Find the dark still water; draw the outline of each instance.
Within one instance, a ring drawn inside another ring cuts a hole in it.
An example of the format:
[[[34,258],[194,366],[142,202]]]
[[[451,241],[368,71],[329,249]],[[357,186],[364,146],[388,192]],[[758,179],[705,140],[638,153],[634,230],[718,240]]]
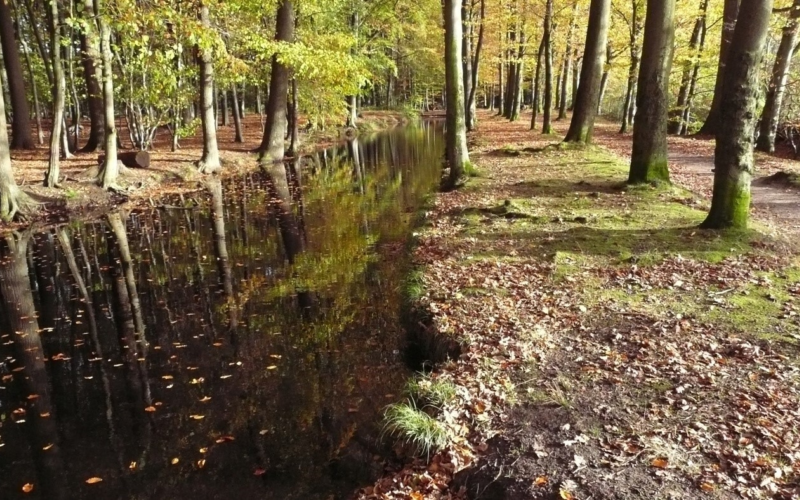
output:
[[[403,360],[404,334],[397,315],[406,258],[405,246],[415,210],[438,182],[443,145],[440,130],[431,123],[385,133],[372,140],[304,159],[298,180],[292,169],[253,173],[182,199],[166,199],[164,208],[128,214],[110,214],[102,222],[73,224],[42,232],[0,238],[0,499],[340,499],[380,471],[380,420],[384,406],[398,399],[408,372]]]

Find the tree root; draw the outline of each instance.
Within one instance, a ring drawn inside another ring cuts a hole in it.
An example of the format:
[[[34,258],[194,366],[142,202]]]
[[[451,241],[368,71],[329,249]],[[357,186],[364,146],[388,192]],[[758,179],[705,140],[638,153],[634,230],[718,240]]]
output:
[[[198,161],[197,160],[196,164],[199,173],[204,174],[212,174],[217,172],[221,169],[221,165],[219,161],[213,162],[215,161],[208,162],[202,159]]]
[[[38,210],[40,204],[36,202],[15,185],[0,188],[0,220],[8,222],[14,220],[24,220],[31,214]]]

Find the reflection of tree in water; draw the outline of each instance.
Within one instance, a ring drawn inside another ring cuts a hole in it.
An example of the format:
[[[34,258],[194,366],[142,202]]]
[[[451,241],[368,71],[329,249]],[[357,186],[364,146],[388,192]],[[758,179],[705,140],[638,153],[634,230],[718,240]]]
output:
[[[359,150],[360,168],[347,161],[347,150],[328,153],[310,168],[276,166],[268,175],[255,173],[223,185],[212,180],[206,193],[194,195],[195,200],[172,200],[180,209],[110,217],[107,223],[57,230],[53,250],[57,310],[68,316],[64,327],[52,332],[62,340],[45,344],[44,348],[71,355],[64,401],[81,401],[74,414],[56,414],[58,429],[73,429],[61,444],[75,498],[109,497],[166,498],[253,498],[316,498],[348,489],[352,483],[336,481],[359,469],[367,474],[376,441],[373,425],[406,373],[396,353],[402,335],[396,319],[397,289],[403,269],[396,263],[414,207],[438,178],[438,151],[421,154],[400,135],[389,144],[364,143]],[[81,482],[94,474],[105,480],[91,489]],[[0,462],[0,476],[9,470]],[[0,478],[0,492],[9,484]],[[255,467],[267,471],[254,476]],[[412,142],[421,138],[414,130]]]

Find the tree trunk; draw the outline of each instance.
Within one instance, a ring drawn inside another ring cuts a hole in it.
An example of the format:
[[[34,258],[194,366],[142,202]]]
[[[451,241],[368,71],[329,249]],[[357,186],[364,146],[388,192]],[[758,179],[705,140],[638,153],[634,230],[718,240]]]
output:
[[[728,54],[730,49],[739,12],[741,0],[724,0],[723,19],[723,25],[720,48],[718,66],[712,103],[706,120],[701,128],[698,132],[699,135],[715,135],[720,128],[720,106],[723,98],[722,91],[726,78]]]
[[[458,186],[465,174],[465,169],[469,160],[466,136],[466,128],[464,106],[464,92],[460,61],[462,37],[461,31],[462,27],[460,16],[461,10],[458,0],[444,0],[445,52],[445,68],[447,101],[446,110],[446,158],[450,171],[449,177],[444,183],[444,189],[453,189]]]
[[[630,168],[628,182],[633,183],[658,182],[669,182],[669,176],[667,150],[667,128],[669,97],[669,80],[673,56],[675,0],[648,0],[647,7],[641,66],[638,80],[636,125],[634,129]]]
[[[577,48],[575,48],[573,54],[573,65],[572,82],[570,106],[569,106],[568,110],[573,112],[577,96],[582,57],[579,57]],[[604,74],[608,73],[608,66],[611,62],[610,51],[608,51],[607,56],[606,66]],[[603,96],[601,91],[601,101]]]
[[[501,61],[498,65],[499,84],[498,91],[498,116],[503,115],[504,103],[504,63]],[[501,52],[501,60],[502,58],[502,50]]]
[[[563,62],[559,105],[559,113],[557,119],[560,120],[566,118],[568,100],[567,95],[567,90],[570,72],[573,66],[572,55],[572,44],[576,22],[577,0],[573,4]]]
[[[781,40],[778,48],[766,97],[760,120],[760,133],[756,146],[757,150],[773,153],[775,149],[775,139],[780,118],[783,99],[785,92],[792,58],[800,29],[800,0],[795,0],[790,11],[790,17],[783,29]]]
[[[27,196],[19,189],[14,179],[11,161],[8,136],[5,115],[4,97],[0,91],[0,220],[9,221],[13,219],[17,213],[24,215],[30,207],[30,201]]]
[[[234,143],[243,143],[244,141],[243,135],[242,120],[240,104],[236,85],[235,82],[232,86],[233,114],[235,133]]]
[[[519,43],[517,50],[515,64],[512,97],[509,119],[511,121],[516,121],[519,117],[521,111],[522,99],[522,90],[524,71],[524,63],[526,36],[524,30],[520,29]]]
[[[201,52],[199,57],[200,75],[200,110],[203,141],[203,151],[202,156],[197,165],[199,172],[206,174],[217,172],[221,169],[221,165],[216,132],[216,119],[214,111],[215,94],[214,81],[213,54],[211,50],[198,48]],[[202,2],[200,6],[200,21],[205,27],[210,27],[210,23],[208,6]]]
[[[472,0],[462,0],[461,8],[462,24],[462,72],[465,101],[465,121],[468,132],[474,130],[475,123],[470,98],[474,96],[472,86],[473,82],[472,71],[472,65],[473,61],[472,52],[472,10],[470,6]]]
[[[600,86],[604,65],[610,7],[610,0],[592,0],[585,45],[583,62],[577,99],[569,130],[565,138],[565,142],[587,143],[591,142],[595,119],[599,102]]]
[[[675,107],[670,112],[670,118],[668,126],[668,133],[673,134],[679,134],[684,127],[683,120],[689,96],[689,88],[691,85],[694,68],[698,65],[701,47],[701,40],[704,36],[705,25],[707,6],[708,1],[704,0],[701,5],[700,12],[696,20],[689,43],[692,57],[684,63],[681,82]]]
[[[230,117],[228,101],[228,91],[224,89],[220,91],[222,108],[221,114],[222,116],[222,125],[226,127],[230,125]]]
[[[0,43],[2,50],[13,115],[10,146],[11,149],[34,149],[35,145],[31,136],[30,113],[28,105],[24,79],[15,33],[14,25],[8,0],[0,0]]]
[[[99,45],[99,39],[96,28],[95,22],[90,16],[94,14],[93,0],[84,0],[84,10],[83,15],[86,17],[83,30],[80,36],[82,55],[82,59],[87,95],[90,123],[90,131],[87,144],[80,150],[84,152],[92,152],[102,145],[104,130],[104,113],[103,100],[101,88],[102,74],[100,67],[102,63]]]
[[[297,79],[293,77],[291,81],[292,99],[290,108],[291,130],[289,131],[290,139],[288,154],[291,157],[296,157],[299,149],[299,105],[298,84]]]
[[[542,134],[553,134],[551,114],[553,105],[553,47],[552,39],[553,18],[553,0],[547,0],[546,5],[546,11],[544,21],[543,36],[545,64],[545,73]]]
[[[468,123],[469,130],[473,130],[476,125],[477,113],[476,96],[478,84],[478,77],[480,58],[483,45],[484,35],[485,7],[485,0],[480,0],[480,24],[475,48],[472,52],[472,62],[471,83],[470,92],[467,97],[467,105],[470,110],[472,123]]]
[[[613,54],[610,46],[608,46],[606,53],[606,62],[603,73],[601,81],[599,102],[598,103],[598,110],[597,112],[598,116],[602,115],[602,106],[603,100],[607,87],[611,63],[613,58]],[[573,74],[573,81],[578,70],[577,66],[577,62],[576,60],[575,70]],[[573,82],[573,89],[578,86]]]
[[[119,171],[117,152],[117,135],[114,104],[113,66],[113,57],[111,49],[111,28],[101,9],[101,0],[94,0],[97,23],[100,33],[103,107],[104,115],[103,123],[104,129],[104,141],[105,157],[97,178],[98,185],[105,189],[116,189],[116,184]]]
[[[627,132],[633,121],[633,112],[635,108],[635,98],[636,80],[638,73],[638,67],[640,60],[639,48],[637,42],[641,26],[638,14],[638,4],[636,0],[631,0],[632,10],[631,23],[629,27],[629,40],[630,62],[625,96],[622,113],[622,123],[619,133],[623,134]]]
[[[287,125],[287,97],[289,89],[289,68],[281,62],[276,54],[272,60],[272,68],[267,106],[267,119],[262,142],[259,149],[264,162],[282,162],[285,154],[285,141]],[[275,41],[286,43],[290,43],[294,41],[295,18],[293,0],[283,0],[280,4],[277,12]]]
[[[749,0],[742,3],[741,13],[735,27],[726,62],[724,83],[721,90],[719,129],[716,137],[714,183],[711,210],[701,227],[715,229],[747,227],[751,197],[750,184],[754,170],[753,137],[756,119],[756,109],[758,93],[758,77],[773,4],[772,0]]]
[[[61,28],[59,20],[59,0],[51,0],[50,5],[50,50],[52,58],[53,72],[53,106],[49,161],[44,183],[45,187],[57,187],[59,183],[60,142],[63,131],[65,99],[65,79],[61,56]]]
[[[535,68],[535,73],[533,83],[532,109],[531,130],[535,130],[537,116],[540,106],[541,95],[540,94],[540,81],[542,61],[545,45],[545,39],[544,38],[540,41]]]
[[[37,139],[38,145],[44,145],[44,138],[41,120],[41,110],[38,86],[35,79],[29,50],[24,50],[25,59],[28,76],[31,86],[34,102],[34,111],[36,120],[37,132]],[[20,33],[21,20],[21,13],[18,5],[15,5],[15,21],[18,33]]]

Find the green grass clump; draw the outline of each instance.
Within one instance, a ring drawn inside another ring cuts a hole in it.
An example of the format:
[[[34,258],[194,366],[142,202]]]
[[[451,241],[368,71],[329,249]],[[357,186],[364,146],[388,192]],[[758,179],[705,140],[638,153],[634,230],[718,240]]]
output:
[[[429,455],[443,449],[449,441],[447,432],[443,425],[431,416],[416,407],[412,400],[408,402],[389,405],[384,414],[384,432],[400,440],[413,448],[414,452],[421,455]]]
[[[425,288],[423,280],[423,273],[421,268],[414,268],[408,275],[405,280],[403,287],[403,293],[405,300],[412,303],[420,299],[425,293]]]
[[[456,387],[452,382],[444,380],[434,380],[430,375],[421,374],[409,380],[406,386],[406,392],[411,399],[416,402],[423,405],[430,405],[439,408],[443,405],[454,400],[456,396]]]

